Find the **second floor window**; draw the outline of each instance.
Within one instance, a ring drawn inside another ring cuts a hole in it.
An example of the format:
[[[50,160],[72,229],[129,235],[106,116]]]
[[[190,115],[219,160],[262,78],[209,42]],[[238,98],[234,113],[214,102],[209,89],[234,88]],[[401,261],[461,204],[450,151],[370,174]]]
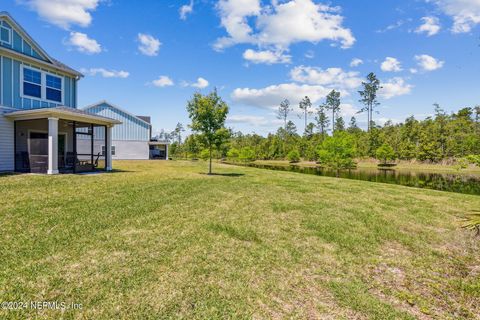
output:
[[[42,85],[41,76],[41,72],[26,68],[24,68],[23,71],[23,93],[24,95],[38,98],[41,98]]]
[[[57,76],[53,74],[30,67],[24,66],[23,69],[23,76],[21,85],[23,85],[22,94],[24,97],[31,98],[37,98],[42,100],[46,100],[50,102],[54,102],[59,104],[63,104],[63,80],[61,76]]]
[[[46,77],[46,99],[49,100],[58,102],[62,102],[62,82],[61,78],[53,76],[47,74]]]

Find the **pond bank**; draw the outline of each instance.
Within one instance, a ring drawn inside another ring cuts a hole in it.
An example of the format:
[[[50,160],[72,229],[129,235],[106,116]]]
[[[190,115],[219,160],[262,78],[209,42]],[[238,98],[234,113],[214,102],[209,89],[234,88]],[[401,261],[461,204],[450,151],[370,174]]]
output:
[[[255,162],[253,163],[228,163],[226,164],[245,166],[263,169],[293,172],[323,176],[333,177],[382,183],[397,184],[412,187],[422,188],[467,194],[480,195],[480,175],[473,173],[461,173],[450,171],[430,171],[410,170],[403,168],[399,169],[371,167],[363,167],[359,166],[357,169],[336,171],[323,168],[317,166],[313,163],[309,165],[302,164],[298,165],[292,165],[287,163],[281,164],[261,163]]]

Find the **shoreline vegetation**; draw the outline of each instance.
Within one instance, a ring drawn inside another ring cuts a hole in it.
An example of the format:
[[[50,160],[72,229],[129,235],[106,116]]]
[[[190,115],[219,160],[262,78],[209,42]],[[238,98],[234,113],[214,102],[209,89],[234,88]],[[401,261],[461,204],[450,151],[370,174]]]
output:
[[[399,161],[386,166],[382,166],[381,162],[374,160],[357,160],[356,164],[356,168],[361,169],[384,169],[412,171],[433,172],[443,172],[459,174],[465,173],[468,174],[480,174],[480,167],[474,165],[470,165],[465,168],[460,168],[459,166],[452,164],[443,164],[425,163],[405,161]],[[292,163],[286,160],[255,160],[253,163],[268,165],[276,165],[291,166],[291,165],[307,167],[317,167],[322,165],[312,161],[301,161],[296,163]]]

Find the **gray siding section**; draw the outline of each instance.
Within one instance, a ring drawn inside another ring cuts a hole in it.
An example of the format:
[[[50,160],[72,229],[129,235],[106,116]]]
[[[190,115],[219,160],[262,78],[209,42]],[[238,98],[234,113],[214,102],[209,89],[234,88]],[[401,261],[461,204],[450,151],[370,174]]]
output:
[[[111,145],[115,147],[115,154],[111,159],[124,160],[149,160],[149,147],[148,142],[142,141],[125,141],[113,140]]]
[[[143,141],[148,142],[150,139],[150,125],[138,118],[122,111],[106,103],[103,103],[86,109],[87,112],[110,118],[118,120],[123,124],[115,125],[112,130],[112,139],[122,141]],[[103,133],[96,131],[98,139],[103,137]]]
[[[113,140],[111,145],[115,147],[115,154],[111,159],[118,160],[149,160],[149,146],[147,142],[137,141],[123,141]],[[90,140],[82,139],[84,140],[77,140],[77,146],[79,150],[78,152],[82,154],[81,150],[90,150]],[[102,151],[102,146],[105,145],[104,141],[96,139],[98,140],[94,140],[94,152],[95,156],[97,153]]]
[[[0,106],[0,171],[14,171],[14,123],[3,116],[4,111]]]

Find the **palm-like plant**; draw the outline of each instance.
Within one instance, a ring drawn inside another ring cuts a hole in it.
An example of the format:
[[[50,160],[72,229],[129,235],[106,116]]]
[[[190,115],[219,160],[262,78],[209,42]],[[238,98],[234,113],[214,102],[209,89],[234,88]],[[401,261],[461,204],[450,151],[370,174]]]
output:
[[[475,230],[476,234],[476,236],[480,236],[480,211],[476,211],[475,209],[474,213],[468,214],[465,218],[466,224],[462,227],[469,230]]]

